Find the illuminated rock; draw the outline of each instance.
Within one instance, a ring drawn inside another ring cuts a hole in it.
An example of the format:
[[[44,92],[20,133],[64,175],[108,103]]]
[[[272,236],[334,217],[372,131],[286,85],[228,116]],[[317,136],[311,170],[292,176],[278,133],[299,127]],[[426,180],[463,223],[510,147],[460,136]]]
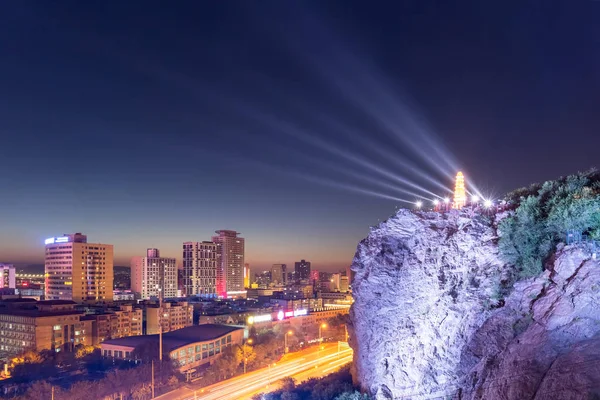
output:
[[[368,237],[359,244],[352,267],[355,277],[352,286],[355,301],[351,310],[350,344],[354,349],[353,375],[358,383],[376,399],[429,399],[434,398],[502,400],[588,399],[593,387],[600,387],[600,369],[597,362],[600,349],[600,264],[576,248],[559,249],[550,270],[537,277],[517,283],[509,296],[502,302],[497,292],[501,282],[513,268],[502,261],[498,254],[495,228],[480,218],[469,218],[467,211],[456,210],[443,214],[432,212],[416,213],[401,209],[396,215],[372,229]]]
[[[456,176],[453,203],[452,207],[455,209],[460,209],[466,205],[466,193],[464,176],[462,172],[458,172]]]

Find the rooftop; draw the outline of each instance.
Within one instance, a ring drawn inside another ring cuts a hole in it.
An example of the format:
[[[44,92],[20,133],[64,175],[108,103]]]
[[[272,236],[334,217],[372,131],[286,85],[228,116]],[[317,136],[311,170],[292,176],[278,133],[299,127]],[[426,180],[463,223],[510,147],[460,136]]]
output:
[[[167,352],[193,343],[214,340],[230,333],[234,331],[244,329],[239,327],[225,325],[210,324],[192,326],[163,334],[163,347]],[[149,342],[158,341],[158,335],[143,335],[141,336],[133,336],[115,339],[110,339],[103,342],[103,344],[108,344],[135,347]]]

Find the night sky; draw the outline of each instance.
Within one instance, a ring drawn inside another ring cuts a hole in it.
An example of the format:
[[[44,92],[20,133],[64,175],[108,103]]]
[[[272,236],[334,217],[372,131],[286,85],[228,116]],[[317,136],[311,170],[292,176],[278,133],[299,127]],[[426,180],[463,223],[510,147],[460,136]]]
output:
[[[304,257],[318,270],[333,270],[350,264],[358,241],[367,235],[369,227],[422,196],[443,195],[459,167],[486,196],[499,196],[511,189],[597,166],[600,159],[600,1],[373,1],[196,1],[192,2],[110,1],[25,1],[0,1],[0,262],[39,263],[43,260],[43,238],[77,231],[87,233],[89,241],[115,244],[115,264],[128,266],[131,255],[143,255],[146,247],[159,247],[164,255],[180,258],[182,241],[209,240],[215,229],[236,229],[246,238],[246,259],[255,270],[279,261],[290,264]]]

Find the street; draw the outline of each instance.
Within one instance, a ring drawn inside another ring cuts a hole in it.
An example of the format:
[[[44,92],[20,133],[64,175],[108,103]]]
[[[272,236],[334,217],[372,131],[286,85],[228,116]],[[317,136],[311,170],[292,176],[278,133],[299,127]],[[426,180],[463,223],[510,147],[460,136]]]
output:
[[[194,384],[190,384],[185,387],[155,398],[159,400],[216,400],[240,400],[249,399],[255,394],[279,389],[278,381],[285,377],[292,377],[299,383],[310,378],[320,378],[338,370],[342,366],[352,362],[352,350],[345,342],[337,343],[324,343],[321,349],[317,346],[298,352],[287,354],[278,362],[274,365],[250,372],[215,384],[202,389],[194,388]]]

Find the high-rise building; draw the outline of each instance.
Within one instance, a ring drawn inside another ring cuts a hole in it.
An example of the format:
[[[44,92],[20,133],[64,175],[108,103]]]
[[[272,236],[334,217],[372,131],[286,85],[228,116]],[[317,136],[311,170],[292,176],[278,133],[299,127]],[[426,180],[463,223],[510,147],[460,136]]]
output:
[[[87,236],[80,233],[76,233],[45,239],[45,295],[47,300],[72,300],[78,302],[113,301],[113,244],[87,243]]]
[[[250,264],[246,263],[244,265],[244,288],[249,288],[250,286]]]
[[[271,282],[275,285],[284,285],[287,281],[286,277],[287,273],[287,268],[286,264],[273,264],[271,270]]]
[[[160,298],[172,298],[177,297],[177,267],[175,258],[168,258],[160,257],[159,249],[151,248],[147,250],[147,257],[133,257],[131,260],[131,286],[133,290],[140,299]]]
[[[16,282],[15,267],[11,264],[4,264],[0,263],[0,289],[9,288],[14,289],[16,286]]]
[[[216,297],[217,293],[216,287],[217,271],[217,245],[209,241],[204,241],[200,242],[183,242],[183,289],[186,296]]]
[[[245,242],[244,238],[238,237],[239,233],[231,230],[219,230],[215,232],[219,235],[213,236],[212,241],[217,244],[217,292],[219,296],[230,297],[244,293],[243,271],[244,261],[244,250]]]
[[[311,263],[304,260],[299,261],[301,262],[296,262],[295,265],[295,279],[298,280],[310,280]]]

